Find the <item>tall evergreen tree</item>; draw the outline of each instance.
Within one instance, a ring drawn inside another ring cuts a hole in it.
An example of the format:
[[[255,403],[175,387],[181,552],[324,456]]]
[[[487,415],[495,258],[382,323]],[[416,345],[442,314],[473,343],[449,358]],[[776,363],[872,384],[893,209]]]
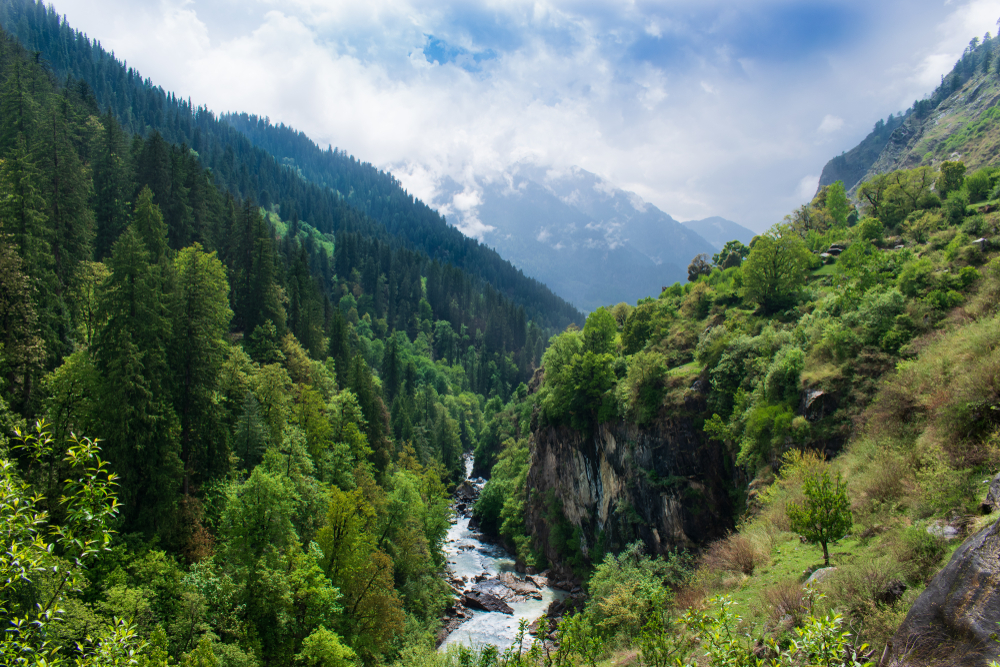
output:
[[[48,112],[39,133],[38,149],[39,167],[44,177],[43,192],[48,205],[48,224],[52,238],[51,246],[53,263],[61,294],[70,281],[77,264],[90,258],[93,227],[93,217],[89,202],[91,186],[90,177],[79,158],[71,140],[68,116],[71,112],[69,101],[64,97],[59,97]]]
[[[98,260],[110,254],[113,244],[128,225],[131,219],[132,183],[130,159],[124,134],[117,120],[109,112],[101,118],[102,129],[95,141],[95,146],[92,151],[95,155],[93,179],[95,222],[96,228],[95,251]]]
[[[126,529],[149,533],[170,531],[183,468],[179,457],[179,424],[169,397],[166,344],[170,336],[170,320],[167,316],[159,273],[149,262],[149,254],[140,235],[130,227],[115,244],[109,264],[111,273],[100,303],[101,316],[105,323],[98,333],[95,348],[96,365],[101,374],[102,387],[98,418],[106,441],[106,451],[113,468],[121,477],[120,492]]]
[[[223,474],[228,464],[224,433],[221,428],[222,417],[217,395],[220,370],[228,348],[226,336],[232,315],[228,301],[229,288],[224,267],[214,253],[206,253],[196,244],[181,251],[174,262],[175,286],[170,303],[171,335],[169,349],[169,360],[173,378],[174,407],[180,423],[181,459],[184,465],[183,494],[191,493],[191,478],[199,472],[206,476]]]

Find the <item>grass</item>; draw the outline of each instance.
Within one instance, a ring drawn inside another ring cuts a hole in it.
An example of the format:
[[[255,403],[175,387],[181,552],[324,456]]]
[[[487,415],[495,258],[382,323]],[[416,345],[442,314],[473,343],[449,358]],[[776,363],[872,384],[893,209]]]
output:
[[[810,276],[817,277],[821,277],[834,276],[837,272],[837,268],[835,263],[833,264],[826,264],[820,268],[812,272]]]
[[[704,367],[698,361],[691,361],[691,362],[672,368],[667,371],[667,374],[673,376],[682,376],[689,375],[693,376],[700,375]]]

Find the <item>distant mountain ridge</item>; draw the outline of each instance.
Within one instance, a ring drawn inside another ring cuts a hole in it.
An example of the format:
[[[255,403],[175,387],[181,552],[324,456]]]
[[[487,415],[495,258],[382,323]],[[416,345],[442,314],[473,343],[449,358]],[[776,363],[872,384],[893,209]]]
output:
[[[718,216],[714,216],[699,220],[692,220],[682,223],[685,227],[698,234],[708,241],[716,250],[721,250],[728,241],[737,240],[748,245],[757,233],[737,223]]]
[[[583,169],[551,170],[525,163],[517,165],[501,178],[477,182],[480,205],[453,215],[460,227],[467,227],[474,221],[486,226],[481,240],[527,273],[543,281],[558,294],[586,312],[601,306],[658,295],[663,286],[686,280],[686,267],[694,255],[713,252],[713,245],[653,205]],[[465,189],[453,181],[446,181],[435,204],[447,206]]]

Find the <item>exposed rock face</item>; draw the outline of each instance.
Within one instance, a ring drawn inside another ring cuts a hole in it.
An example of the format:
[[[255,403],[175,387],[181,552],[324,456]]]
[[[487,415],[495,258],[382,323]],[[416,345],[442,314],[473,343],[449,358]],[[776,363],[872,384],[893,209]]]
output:
[[[914,665],[937,664],[986,665],[1000,657],[1000,644],[991,637],[1000,629],[1000,555],[1000,520],[970,538],[957,549],[947,566],[938,573],[914,604],[892,641],[892,647],[898,664]]]
[[[608,549],[618,549],[640,538],[651,553],[661,553],[721,536],[731,525],[732,506],[726,483],[727,469],[722,445],[706,442],[690,416],[662,417],[647,428],[623,422],[602,424],[591,437],[568,428],[546,427],[533,433],[532,461],[527,480],[527,526],[550,563],[558,565],[564,561],[559,542],[573,536],[581,541],[577,547],[586,557],[598,543]],[[693,405],[686,415],[696,414],[700,406]]]

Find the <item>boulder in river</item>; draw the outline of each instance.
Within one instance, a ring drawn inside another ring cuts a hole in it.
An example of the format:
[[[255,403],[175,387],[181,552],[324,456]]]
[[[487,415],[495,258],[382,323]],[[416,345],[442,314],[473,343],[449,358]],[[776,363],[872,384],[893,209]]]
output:
[[[995,640],[1000,617],[1000,519],[961,544],[949,562],[935,577],[913,605],[892,640],[892,650],[897,664],[957,664],[984,667],[1000,657],[1000,644]]]
[[[513,609],[502,600],[494,595],[474,590],[470,590],[465,593],[463,597],[463,602],[466,607],[471,608],[479,609],[490,612],[498,612],[510,615],[513,615]]]

